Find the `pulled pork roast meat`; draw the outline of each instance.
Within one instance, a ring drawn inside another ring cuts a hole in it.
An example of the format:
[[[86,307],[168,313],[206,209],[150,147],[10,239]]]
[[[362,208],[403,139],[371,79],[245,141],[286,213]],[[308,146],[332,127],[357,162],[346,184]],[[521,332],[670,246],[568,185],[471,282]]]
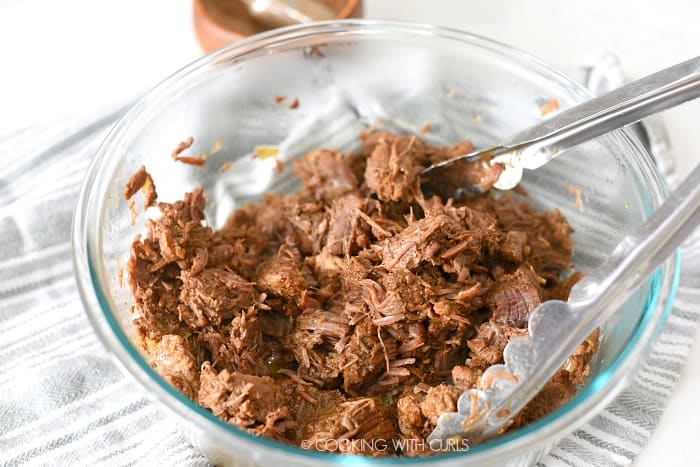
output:
[[[571,228],[558,211],[538,212],[520,193],[468,194],[452,199],[450,181],[422,179],[420,173],[427,164],[473,148],[467,141],[450,148],[431,147],[417,137],[375,132],[362,135],[362,150],[347,156],[327,150],[312,151],[294,165],[304,187],[298,195],[267,195],[259,205],[248,205],[234,212],[221,230],[215,232],[204,223],[205,194],[197,189],[175,203],[158,203],[162,217],[147,221],[146,233],[133,241],[128,270],[136,308],[134,319],[154,368],[177,389],[228,422],[256,434],[292,444],[351,453],[417,455],[430,454],[425,440],[442,412],[455,410],[458,397],[465,389],[479,386],[482,373],[491,365],[503,362],[503,347],[514,337],[526,335],[529,314],[545,299],[565,299],[580,273],[564,277],[572,259]],[[510,429],[540,418],[570,399],[589,371],[599,338],[593,333],[535,399],[516,418]],[[489,188],[500,172],[481,163],[464,163],[460,178]]]

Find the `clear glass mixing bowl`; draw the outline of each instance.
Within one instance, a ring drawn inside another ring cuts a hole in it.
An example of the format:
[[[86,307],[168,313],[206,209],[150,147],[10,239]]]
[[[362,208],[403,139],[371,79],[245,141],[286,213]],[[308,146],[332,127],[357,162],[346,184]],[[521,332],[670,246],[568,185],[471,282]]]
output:
[[[490,144],[541,119],[540,106],[555,97],[564,108],[588,98],[588,93],[567,77],[522,52],[464,32],[418,24],[351,20],[294,27],[266,33],[232,44],[189,65],[153,89],[124,116],[102,144],[83,185],[74,220],[74,260],[83,300],[96,332],[120,363],[162,407],[169,410],[196,446],[219,464],[337,465],[341,464],[516,465],[533,463],[563,437],[599,412],[629,380],[667,315],[677,275],[678,258],[671,258],[603,328],[602,346],[587,384],[571,402],[540,421],[464,452],[414,459],[374,459],[310,452],[258,438],[221,421],[170,387],[149,367],[135,342],[129,311],[132,301],[126,283],[120,284],[118,270],[127,263],[131,241],[143,228],[143,213],[133,227],[122,193],[124,183],[143,163],[153,175],[160,200],[174,201],[193,188],[203,186],[210,199],[207,208],[208,223],[219,228],[233,209],[257,200],[263,192],[296,190],[290,167],[276,175],[273,160],[252,159],[251,152],[256,145],[278,145],[285,161],[319,146],[348,150],[357,145],[358,132],[380,119],[395,131],[416,132],[428,122],[433,128],[424,138],[433,143],[451,143],[468,137],[478,146]],[[525,173],[523,184],[540,208],[560,208],[574,228],[575,266],[583,272],[592,270],[607,256],[628,228],[641,222],[665,197],[664,185],[648,154],[627,131],[619,131],[584,145],[535,172]],[[209,152],[219,139],[222,150],[210,155],[203,169],[173,162],[169,152],[189,135],[195,137],[192,153]],[[576,205],[572,188],[580,188],[583,209]],[[232,160],[232,169],[220,174],[219,167]],[[285,103],[276,103],[276,96],[287,96]],[[288,107],[296,97],[298,109]]]

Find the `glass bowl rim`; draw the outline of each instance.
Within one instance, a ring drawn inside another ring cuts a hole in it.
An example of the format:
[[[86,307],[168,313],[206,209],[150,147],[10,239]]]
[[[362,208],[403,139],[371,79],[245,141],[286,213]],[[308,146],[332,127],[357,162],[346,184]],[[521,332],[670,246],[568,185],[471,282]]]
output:
[[[641,356],[668,317],[678,281],[680,257],[678,253],[664,263],[663,271],[658,271],[654,277],[659,286],[651,288],[646,307],[633,334],[607,370],[596,377],[570,401],[559,409],[528,426],[472,448],[467,451],[412,458],[369,458],[364,456],[331,454],[309,451],[253,435],[221,420],[174,389],[159,376],[142,357],[124,333],[111,312],[108,296],[104,291],[94,261],[101,244],[99,230],[90,222],[101,221],[100,200],[95,199],[95,180],[119,141],[142,114],[165,93],[179,86],[181,79],[223,60],[245,59],[247,55],[264,48],[277,46],[285,42],[333,33],[366,35],[376,32],[383,34],[427,35],[446,40],[454,40],[501,55],[518,66],[538,73],[565,86],[574,98],[583,100],[591,97],[589,92],[564,74],[524,52],[488,38],[455,29],[413,22],[374,20],[337,20],[288,27],[262,33],[231,44],[199,58],[162,81],[140,99],[112,128],[99,148],[81,188],[73,220],[73,259],[80,295],[92,326],[115,361],[165,407],[180,418],[189,422],[186,428],[192,430],[192,421],[199,431],[205,432],[219,443],[236,442],[250,448],[269,448],[269,456],[291,456],[294,460],[307,463],[332,462],[370,465],[439,463],[453,460],[483,462],[528,451],[535,442],[541,445],[556,438],[560,431],[591,417],[619,393]],[[644,148],[628,130],[619,130],[609,135],[618,146],[625,149],[639,170],[645,175],[651,203],[656,207],[667,196],[665,184]],[[661,313],[655,312],[659,300],[660,288],[668,288],[665,306]]]

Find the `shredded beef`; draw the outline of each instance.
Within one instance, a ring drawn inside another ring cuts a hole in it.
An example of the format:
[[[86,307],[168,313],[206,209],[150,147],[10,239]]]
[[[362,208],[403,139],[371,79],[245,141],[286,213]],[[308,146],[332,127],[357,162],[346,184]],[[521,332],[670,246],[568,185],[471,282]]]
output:
[[[474,150],[468,141],[449,148],[430,146],[415,136],[399,136],[377,131],[362,134],[362,150],[345,156],[333,150],[313,150],[294,165],[304,188],[296,195],[269,194],[258,204],[244,206],[232,213],[223,228],[215,231],[205,224],[203,190],[186,193],[181,201],[157,204],[162,216],[145,222],[146,231],[134,240],[128,265],[129,282],[136,305],[134,321],[153,367],[174,387],[227,422],[258,435],[293,444],[348,453],[415,456],[432,453],[425,441],[442,413],[454,410],[463,390],[480,386],[482,373],[491,366],[503,362],[503,349],[512,338],[526,335],[529,315],[544,299],[565,299],[582,274],[567,274],[572,258],[571,228],[559,211],[537,212],[524,195],[493,196],[485,192],[454,194],[458,184],[473,183],[488,191],[503,168],[480,161],[462,163],[446,173],[419,175],[426,165]],[[531,422],[568,402],[587,375],[598,345],[597,331],[581,345],[557,374],[514,420],[509,430]],[[155,187],[143,166],[124,187],[127,199],[143,188],[149,204],[155,203]]]
[[[280,386],[272,378],[253,376],[226,370],[217,373],[212,370],[209,364],[205,363],[202,367],[200,388],[197,397],[197,402],[202,406],[209,409],[217,416],[235,425],[246,428],[257,434],[282,439],[289,424],[284,423],[289,416],[289,412],[286,399]]]
[[[365,172],[365,181],[370,190],[374,192],[381,201],[412,201],[418,192],[418,175],[423,168],[419,163],[425,156],[425,144],[415,136],[404,136],[394,137],[386,134],[377,143],[367,161]]]
[[[193,399],[197,393],[199,386],[199,369],[194,358],[182,336],[178,335],[165,335],[151,352],[153,366],[163,378],[184,394]]]
[[[262,262],[257,272],[256,279],[256,284],[260,290],[272,296],[277,296],[291,302],[303,306],[305,294],[311,287],[316,286],[316,280],[309,269],[302,261],[301,255],[296,247],[283,244],[276,255]]]
[[[330,253],[336,255],[349,255],[354,252],[369,245],[369,239],[366,224],[362,217],[365,201],[356,194],[349,194],[334,201],[331,208],[327,239],[326,240],[326,250]]]
[[[297,174],[303,183],[305,193],[317,200],[323,200],[329,203],[345,194],[356,190],[358,182],[350,168],[345,161],[342,154],[324,149],[313,151],[308,154],[300,161],[295,161],[294,167]]]
[[[150,174],[146,170],[144,166],[141,166],[139,170],[133,175],[125,185],[124,190],[124,200],[130,200],[139,190],[143,190],[144,194],[144,209],[145,209],[154,205],[157,199],[157,194],[153,180]]]
[[[457,401],[462,392],[458,387],[442,384],[435,387],[431,387],[423,400],[419,405],[423,416],[428,420],[431,425],[435,425],[439,416],[445,412],[452,412],[456,411],[456,407]]]
[[[362,397],[348,399],[329,408],[330,409],[313,427],[313,433],[306,441],[312,446],[337,446],[339,452],[359,454],[367,453],[367,446],[371,446],[378,440],[387,443],[386,449],[372,451],[376,456],[386,455],[393,452],[393,447],[390,441],[396,437],[396,430],[388,408],[377,398]],[[321,442],[328,440],[345,440],[349,441],[335,444]],[[335,451],[331,447],[329,451]]]
[[[177,309],[182,321],[193,328],[202,328],[210,325],[217,326],[227,319],[231,319],[244,310],[254,305],[257,298],[257,293],[251,284],[236,274],[227,269],[213,268],[206,268],[194,276],[186,271],[181,272],[181,281],[180,304]]]
[[[486,303],[493,311],[493,319],[497,322],[516,327],[525,327],[531,313],[541,302],[538,279],[531,267],[522,266],[512,274],[504,274],[491,289],[488,294]]]

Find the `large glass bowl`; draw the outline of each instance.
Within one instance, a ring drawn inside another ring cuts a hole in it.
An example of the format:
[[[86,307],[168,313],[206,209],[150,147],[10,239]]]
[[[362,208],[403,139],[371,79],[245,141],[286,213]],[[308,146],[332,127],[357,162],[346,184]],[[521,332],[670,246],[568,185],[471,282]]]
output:
[[[588,382],[571,402],[536,423],[463,452],[424,458],[375,459],[310,452],[256,437],[223,422],[167,385],[145,361],[130,322],[131,299],[125,279],[120,285],[118,270],[127,263],[130,243],[143,228],[144,214],[131,226],[129,209],[122,196],[123,184],[143,163],[153,175],[160,200],[175,201],[187,190],[202,186],[211,199],[207,206],[208,222],[219,228],[233,209],[257,200],[263,192],[296,190],[289,163],[278,175],[271,160],[252,159],[251,152],[256,145],[278,145],[285,161],[321,146],[347,150],[358,145],[358,132],[379,120],[396,131],[416,132],[428,122],[433,128],[424,138],[433,143],[452,143],[469,137],[478,146],[490,144],[541,119],[540,106],[554,97],[565,108],[587,99],[590,95],[572,80],[522,52],[480,37],[453,30],[410,23],[350,20],[286,28],[249,38],[212,53],[181,70],[153,89],[122,118],[101,146],[82,187],[74,222],[74,258],[81,293],[93,326],[106,346],[161,407],[170,411],[193,443],[219,464],[334,465],[353,463],[451,465],[532,464],[559,440],[599,412],[623,388],[646,353],[668,312],[677,273],[677,257],[671,258],[603,328],[602,345]],[[560,208],[574,228],[575,267],[584,272],[595,269],[629,228],[643,221],[665,198],[664,185],[648,154],[627,131],[619,131],[583,145],[534,172],[527,172],[522,183],[541,209]],[[188,136],[195,137],[192,153],[210,153],[203,169],[174,162],[169,155],[174,147]],[[232,169],[219,174],[219,168],[227,161],[233,161]],[[574,192],[580,187],[582,206],[575,202]],[[211,155],[218,139],[222,150]],[[276,96],[286,96],[284,103],[276,103]],[[298,98],[298,109],[289,107]]]

